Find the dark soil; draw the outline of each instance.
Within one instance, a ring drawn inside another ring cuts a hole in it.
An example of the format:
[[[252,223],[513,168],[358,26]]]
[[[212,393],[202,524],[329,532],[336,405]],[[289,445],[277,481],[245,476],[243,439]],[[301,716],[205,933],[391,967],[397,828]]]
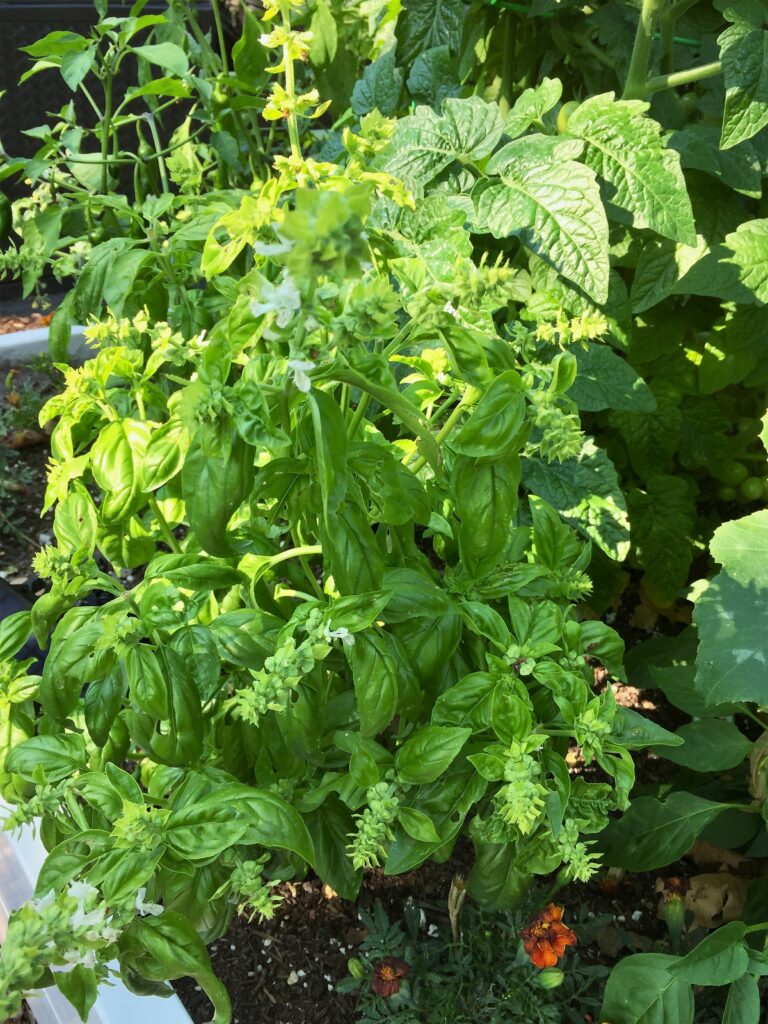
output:
[[[37,361],[30,365],[0,362],[0,576],[32,597],[40,590],[31,567],[32,558],[39,547],[52,539],[52,515],[40,517],[46,485],[46,465],[50,454],[47,434],[37,426],[37,412],[44,401],[58,390],[54,377],[56,370],[46,368],[44,361]],[[0,334],[42,325],[48,317],[39,313],[15,313],[0,316]]]
[[[24,1002],[21,1013],[5,1020],[2,1024],[37,1024],[27,1004]]]

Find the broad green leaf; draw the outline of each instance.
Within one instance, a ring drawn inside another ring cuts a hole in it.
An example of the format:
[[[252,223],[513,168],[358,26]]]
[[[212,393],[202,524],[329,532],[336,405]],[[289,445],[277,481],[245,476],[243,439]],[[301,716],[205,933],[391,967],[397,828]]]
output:
[[[366,67],[361,78],[355,84],[351,98],[351,107],[356,115],[361,116],[377,108],[385,116],[393,116],[397,110],[404,80],[404,72],[396,66],[395,51],[388,51]]]
[[[672,975],[669,970],[677,961],[676,957],[658,953],[641,953],[626,957],[613,968],[607,982],[599,1020],[614,1024],[694,1024],[694,1000],[690,984]]]
[[[682,745],[673,750],[658,751],[659,755],[675,763],[699,772],[709,772],[722,771],[737,767],[749,754],[753,745],[738,729],[733,723],[716,718],[706,718],[685,724],[678,729],[674,735],[681,741]]]
[[[420,811],[431,818],[441,839],[440,843],[427,843],[415,839],[403,831],[391,845],[385,867],[385,875],[395,875],[412,870],[441,848],[446,849],[460,830],[467,814],[474,804],[481,799],[488,785],[469,764],[462,764],[459,769],[455,766],[435,782],[419,787],[415,792],[413,803]]]
[[[145,60],[175,74],[183,75],[189,70],[189,62],[186,54],[180,46],[171,42],[158,43],[141,45],[133,48],[133,52]]]
[[[754,145],[745,140],[733,149],[724,150],[719,147],[720,131],[715,124],[695,123],[686,125],[684,129],[673,133],[668,142],[669,147],[680,153],[681,166],[707,173],[732,189],[752,198],[760,198],[762,194],[762,171],[759,153]]]
[[[727,150],[744,140],[752,138],[768,124],[768,34],[765,30],[764,18],[758,16],[742,17],[740,9],[728,7],[725,12],[726,17],[734,23],[720,35],[718,39],[726,90],[721,143],[722,148]],[[759,11],[757,5],[751,11]]]
[[[462,0],[409,0],[403,7],[397,22],[397,57],[406,66],[411,66],[421,53],[433,47],[446,45],[451,46],[458,42],[466,15],[466,8]]]
[[[347,649],[347,656],[351,664],[361,733],[365,737],[371,737],[382,731],[392,720],[397,710],[398,696],[398,669],[388,636],[375,630],[356,635],[354,647]]]
[[[653,382],[653,390],[657,408],[651,413],[611,412],[609,423],[617,429],[625,442],[631,465],[641,479],[648,480],[664,473],[671,468],[671,459],[679,445],[682,423],[679,391],[668,381]]]
[[[732,384],[741,382],[762,363],[765,352],[765,339],[768,335],[768,309],[762,307],[740,306],[726,314],[725,322],[710,332],[707,338],[699,367],[699,389],[704,394],[712,394]]]
[[[432,843],[439,843],[441,839],[436,830],[432,819],[422,812],[407,806],[402,806],[398,812],[398,820],[408,835],[419,842]]]
[[[498,683],[488,673],[476,672],[466,676],[439,696],[432,710],[432,722],[439,725],[468,726],[478,733],[491,729],[492,721],[493,697]]]
[[[744,586],[724,571],[716,576],[697,598],[693,616],[700,638],[696,680],[697,689],[709,703],[715,704],[731,700],[744,700],[768,705],[768,603],[765,599],[765,587],[752,583]],[[765,550],[755,550],[755,565],[766,565]],[[767,578],[764,568],[763,580]]]
[[[613,208],[617,207],[625,214],[617,219],[634,224],[634,228],[647,228],[673,240],[694,244],[696,237],[692,210],[680,164],[679,154],[664,147],[659,123],[645,115],[650,105],[640,100],[617,101],[612,92],[589,98],[579,105],[568,120],[567,133],[585,141],[586,147],[583,159],[605,184],[604,197]]]
[[[526,408],[524,387],[519,374],[512,370],[503,373],[493,382],[478,404],[472,409],[469,419],[451,440],[451,447],[462,454],[479,458],[497,458],[520,448],[518,433],[524,421]]]
[[[724,246],[734,254],[725,261],[737,265],[741,282],[754,296],[754,301],[761,303],[768,303],[768,219],[755,219],[741,224],[736,231],[726,236]]]
[[[748,967],[748,954],[743,940],[747,926],[741,921],[730,921],[705,938],[685,956],[669,967],[670,975],[695,985],[708,985],[716,986],[729,984],[745,974]]]
[[[227,805],[235,808],[241,821],[248,826],[242,841],[248,845],[260,845],[270,849],[281,849],[293,852],[310,864],[314,865],[314,854],[311,838],[302,817],[293,806],[274,793],[238,783],[218,787],[206,801],[211,805]]]
[[[738,713],[739,705],[731,703],[709,705],[696,687],[695,679],[697,670],[695,660],[688,663],[681,663],[673,665],[649,665],[650,682],[653,687],[661,690],[671,704],[695,718],[703,718],[728,716]]]
[[[625,501],[619,486],[615,468],[603,450],[597,447],[591,438],[587,438],[578,459],[551,464],[537,458],[523,459],[523,483],[530,492],[541,497],[560,512],[563,518],[593,541],[612,558],[622,560],[628,555],[630,543],[630,533]]]
[[[395,761],[395,765],[400,781],[406,785],[418,785],[434,782],[448,769],[471,734],[471,728],[430,725],[423,728],[405,742],[398,752]]]
[[[205,945],[190,921],[181,914],[167,910],[158,916],[136,917],[130,929],[130,936],[148,956],[142,956],[134,965],[143,975],[153,980],[175,979],[186,976],[194,977],[213,1004],[215,1013],[212,1024],[227,1024],[231,1019],[231,1004],[226,988],[214,974]]]
[[[564,277],[581,288],[598,303],[604,303],[608,296],[608,227],[595,174],[590,168],[576,161],[583,148],[582,142],[537,135],[514,140],[493,155],[486,168],[488,175],[498,175],[499,183],[492,177],[481,181],[472,192],[476,212],[474,226],[476,230],[490,232],[496,239],[514,235],[529,249],[556,268]]]
[[[726,1002],[722,1024],[759,1024],[761,1012],[760,1003],[760,991],[757,978],[750,974],[745,974],[732,983]]]
[[[401,178],[412,188],[419,190],[457,159],[476,161],[490,155],[500,138],[503,130],[503,122],[497,104],[487,103],[478,97],[466,99],[446,99],[441,116],[428,107],[418,107],[414,114],[397,121],[391,143],[384,155],[384,170]]]
[[[421,53],[414,62],[407,83],[408,90],[415,104],[427,105],[439,111],[444,100],[458,95],[461,87],[456,68],[447,46],[438,46]]]
[[[596,411],[611,409],[639,412],[649,412],[656,409],[656,399],[648,386],[628,362],[607,345],[590,342],[583,348],[578,347],[575,353],[577,365],[577,375],[568,393],[582,411]]]
[[[81,964],[77,964],[68,971],[57,971],[53,973],[53,979],[58,989],[75,1008],[82,1021],[87,1020],[97,996],[98,983],[95,970]]]
[[[723,567],[732,579],[745,586],[754,584],[759,588],[766,587],[768,567],[768,510],[761,510],[743,518],[724,523],[715,531],[710,546],[711,554]]]
[[[36,769],[42,768],[45,772],[48,782],[55,783],[86,767],[87,756],[85,741],[81,735],[74,733],[67,734],[43,735],[33,737],[17,744],[6,757],[5,770],[19,774],[29,781],[33,778]]]
[[[17,654],[29,638],[31,631],[31,616],[29,610],[22,610],[6,616],[0,621],[0,662],[8,659]]]
[[[82,51],[71,50],[64,54],[61,61],[60,70],[62,77],[72,91],[75,92],[94,64],[95,47],[90,47]]]
[[[323,511],[328,527],[332,528],[330,518],[337,510],[347,491],[347,476],[346,472],[347,442],[346,427],[342,413],[337,403],[331,395],[314,388],[308,395],[313,423],[318,477],[323,504]]]
[[[629,750],[640,749],[651,746],[665,747],[661,756],[670,756],[665,749],[669,747],[679,747],[685,742],[681,735],[670,732],[650,719],[629,708],[618,705],[611,729],[611,738]]]
[[[697,233],[695,243],[691,245],[666,238],[650,238],[640,252],[631,289],[631,304],[634,312],[641,312],[655,305],[670,295],[700,295],[747,303],[752,301],[748,288],[740,281],[738,268],[727,260],[730,254],[724,243],[727,234],[734,231],[744,220],[743,200],[731,190],[714,182],[692,174],[689,178],[689,191],[693,205]]]
[[[314,10],[310,24],[311,38],[309,48],[309,58],[312,64],[321,66],[332,62],[336,55],[338,43],[338,32],[336,22],[330,7],[326,0],[318,0]]]
[[[482,461],[461,455],[455,459],[451,478],[456,510],[460,523],[458,536],[461,559],[468,572],[476,578],[484,577],[497,566],[504,556],[518,502],[518,491],[521,473],[521,462],[516,454],[499,461]]]
[[[545,76],[540,83],[534,87],[525,89],[516,100],[505,121],[504,133],[512,139],[516,138],[524,133],[534,124],[540,123],[545,115],[556,106],[562,95],[562,84],[559,79],[551,79]]]
[[[315,863],[317,874],[345,899],[354,900],[359,890],[363,872],[354,870],[346,849],[351,834],[355,827],[351,812],[335,793],[331,793],[318,809],[308,814],[306,819],[315,849]]]
[[[695,503],[687,480],[680,476],[656,475],[647,482],[645,489],[633,488],[627,496],[631,527],[631,539],[639,562],[651,579],[668,598],[673,599],[686,582],[693,555],[692,534],[695,517]]]
[[[611,823],[598,841],[606,862],[611,865],[624,867],[635,872],[652,870],[672,863],[684,855],[704,829],[729,805],[707,800],[686,792],[673,792],[664,803],[651,797],[637,797],[622,818]],[[669,753],[665,747],[665,756]]]

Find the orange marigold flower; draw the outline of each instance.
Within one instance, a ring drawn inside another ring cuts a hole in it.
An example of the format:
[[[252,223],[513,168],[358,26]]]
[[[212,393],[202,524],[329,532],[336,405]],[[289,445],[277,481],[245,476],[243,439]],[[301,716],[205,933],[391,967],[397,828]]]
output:
[[[375,966],[371,986],[375,994],[387,998],[397,994],[400,990],[402,982],[411,971],[410,965],[393,957],[386,957]]]
[[[521,931],[524,947],[534,965],[541,969],[553,967],[564,956],[567,946],[577,944],[577,935],[562,923],[563,908],[551,903],[533,918],[529,926]]]

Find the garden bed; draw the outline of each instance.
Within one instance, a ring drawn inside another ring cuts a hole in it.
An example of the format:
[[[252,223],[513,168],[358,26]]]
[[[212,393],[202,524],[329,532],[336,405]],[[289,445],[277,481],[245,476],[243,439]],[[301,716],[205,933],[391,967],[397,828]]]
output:
[[[46,487],[46,466],[50,453],[47,433],[38,427],[37,413],[44,400],[56,392],[58,374],[44,357],[34,357],[29,361],[4,358],[1,337],[18,332],[46,328],[50,315],[25,310],[21,305],[13,304],[11,313],[0,313],[0,493],[3,497],[0,512],[0,575],[14,586],[23,588],[30,597],[37,593],[31,563],[36,551],[52,538],[52,515],[40,516]]]

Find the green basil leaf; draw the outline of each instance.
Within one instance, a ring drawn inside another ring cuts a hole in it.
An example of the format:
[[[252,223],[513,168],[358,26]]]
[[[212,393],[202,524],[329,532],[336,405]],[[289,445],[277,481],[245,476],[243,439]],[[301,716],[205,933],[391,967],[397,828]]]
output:
[[[396,755],[395,765],[400,781],[407,785],[418,785],[433,782],[443,774],[455,759],[472,732],[470,728],[430,725],[423,728],[405,742]]]

